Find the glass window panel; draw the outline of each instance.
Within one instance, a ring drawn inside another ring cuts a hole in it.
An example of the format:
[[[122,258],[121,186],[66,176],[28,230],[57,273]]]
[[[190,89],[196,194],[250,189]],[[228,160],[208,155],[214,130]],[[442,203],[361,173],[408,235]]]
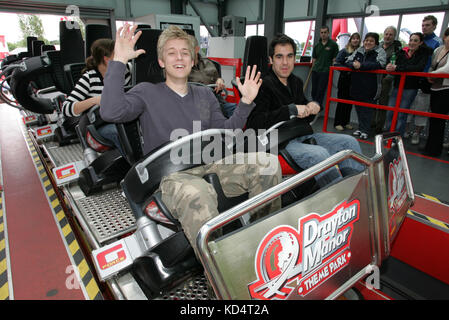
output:
[[[297,61],[299,61],[299,57],[303,55],[311,56],[312,52],[313,40],[314,35],[315,21],[296,21],[292,22],[285,22],[285,34],[295,40],[297,45],[297,56],[296,54]],[[309,40],[306,47],[307,38]]]

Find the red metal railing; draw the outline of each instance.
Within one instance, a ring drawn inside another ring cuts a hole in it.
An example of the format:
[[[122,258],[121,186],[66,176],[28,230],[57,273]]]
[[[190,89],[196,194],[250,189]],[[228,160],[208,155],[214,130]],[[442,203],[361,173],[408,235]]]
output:
[[[389,110],[394,112],[391,125],[390,132],[395,131],[398,116],[400,112],[403,113],[411,114],[428,117],[431,117],[449,120],[449,115],[437,114],[430,112],[426,112],[400,108],[400,104],[402,97],[406,76],[430,77],[439,78],[449,78],[449,74],[443,73],[408,72],[388,72],[384,70],[363,71],[350,69],[345,67],[337,67],[333,66],[330,68],[327,95],[327,99],[325,109],[323,128],[323,132],[327,132],[327,125],[329,114],[330,105],[331,101],[339,102],[356,105],[378,109]],[[400,79],[395,106],[393,107],[357,101],[353,100],[341,99],[331,97],[332,85],[334,70],[371,73],[382,74],[400,75]]]

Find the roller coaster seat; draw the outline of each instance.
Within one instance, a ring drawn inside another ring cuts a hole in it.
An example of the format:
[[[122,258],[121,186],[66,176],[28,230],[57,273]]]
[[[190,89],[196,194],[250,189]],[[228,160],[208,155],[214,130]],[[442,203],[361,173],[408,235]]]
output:
[[[201,266],[198,262],[191,246],[184,234],[180,224],[163,203],[159,185],[162,178],[171,173],[185,170],[205,164],[192,162],[199,155],[194,147],[198,138],[187,139],[182,145],[174,146],[176,142],[168,142],[151,152],[142,159],[133,165],[121,183],[123,189],[132,210],[137,219],[148,217],[155,224],[169,225],[174,230],[173,234],[154,245],[143,255],[135,260],[131,269],[133,275],[148,298],[156,297],[160,292],[170,289],[186,277],[202,270]],[[226,197],[216,174],[209,174],[202,177],[213,186],[218,196],[218,211],[222,212],[248,199],[248,193],[235,197]],[[177,148],[184,150],[182,146],[189,146],[189,161],[185,163],[175,164],[171,159],[172,152],[177,152]],[[149,175],[147,181],[141,177],[144,171]],[[201,140],[202,149],[208,144]]]
[[[42,88],[42,84],[49,85],[53,84],[48,82],[48,76],[51,71],[50,62],[45,56],[36,56],[36,57],[26,58],[20,62],[20,67],[13,70],[10,84],[11,92],[22,107],[30,111],[41,114],[50,114],[54,112],[56,107],[54,101],[50,98],[43,97],[38,94],[38,90]]]

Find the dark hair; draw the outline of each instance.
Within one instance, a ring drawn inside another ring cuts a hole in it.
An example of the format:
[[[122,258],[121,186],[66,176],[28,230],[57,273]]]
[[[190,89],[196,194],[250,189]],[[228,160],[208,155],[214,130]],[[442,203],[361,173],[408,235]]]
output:
[[[328,26],[326,25],[322,25],[324,26],[321,26],[320,30],[327,29],[325,30],[330,31]]]
[[[444,32],[443,36],[444,34],[444,38],[445,37],[449,36],[449,28],[447,28]]]
[[[423,42],[424,41],[424,37],[423,33],[419,32],[415,32],[411,34],[410,35],[409,39],[410,38],[414,35],[418,36],[420,40],[420,42]]]
[[[360,40],[361,40],[361,35],[357,32],[356,32],[352,34],[349,39],[348,42],[345,47],[348,52],[351,53],[354,51],[354,47],[353,49],[351,43],[351,42],[354,37],[358,37],[359,39]],[[360,43],[359,41],[359,46],[360,48]],[[356,48],[355,49],[359,48],[358,47]]]
[[[113,53],[114,49],[115,41],[111,39],[101,38],[103,39],[98,39],[92,43],[91,50],[91,54],[86,60],[86,67],[83,72],[90,70],[95,69],[104,61],[104,57],[110,57]]]
[[[369,37],[374,38],[376,46],[377,45],[379,45],[379,34],[374,32],[369,32],[365,35],[364,40],[365,40]]]
[[[290,44],[292,47],[295,55],[296,53],[297,47],[295,41],[291,38],[284,34],[277,34],[272,40],[269,46],[269,55],[272,59],[273,57],[276,44],[277,45],[283,45]]]
[[[423,20],[423,21],[430,20],[434,26],[436,26],[438,22],[436,17],[432,15],[428,15],[424,17]]]

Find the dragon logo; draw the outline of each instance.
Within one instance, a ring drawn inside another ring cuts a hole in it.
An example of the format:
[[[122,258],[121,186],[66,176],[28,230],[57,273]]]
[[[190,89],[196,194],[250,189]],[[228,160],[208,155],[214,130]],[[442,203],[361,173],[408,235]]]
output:
[[[302,296],[306,295],[347,265],[351,256],[349,245],[354,222],[358,220],[360,203],[357,199],[349,203],[345,201],[330,212],[322,216],[312,213],[299,219],[297,230],[291,226],[283,225],[274,228],[264,236],[258,247],[255,258],[255,269],[258,279],[248,285],[251,297],[257,299],[285,299],[295,290]]]

